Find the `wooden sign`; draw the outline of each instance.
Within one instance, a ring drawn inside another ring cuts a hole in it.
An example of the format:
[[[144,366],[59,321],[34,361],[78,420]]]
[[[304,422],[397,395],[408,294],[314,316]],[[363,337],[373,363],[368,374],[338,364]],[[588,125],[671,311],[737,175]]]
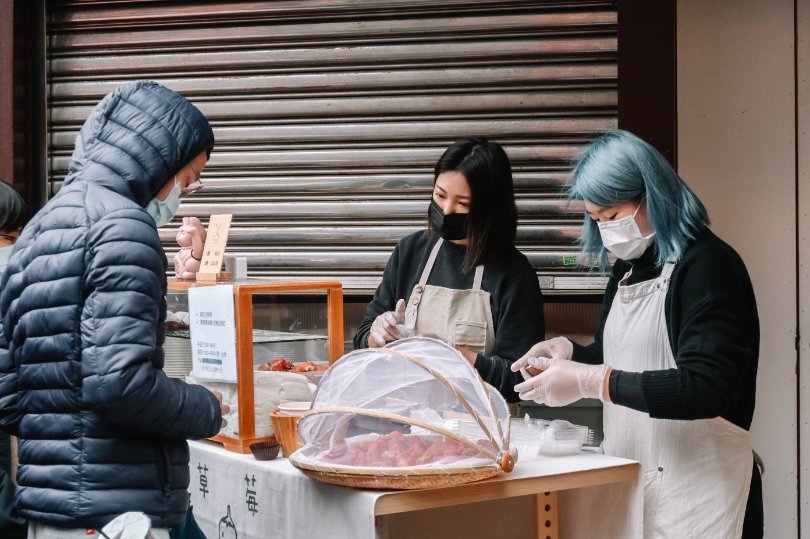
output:
[[[232,214],[217,214],[210,217],[203,253],[200,269],[196,276],[198,281],[216,281],[221,269],[227,241]]]

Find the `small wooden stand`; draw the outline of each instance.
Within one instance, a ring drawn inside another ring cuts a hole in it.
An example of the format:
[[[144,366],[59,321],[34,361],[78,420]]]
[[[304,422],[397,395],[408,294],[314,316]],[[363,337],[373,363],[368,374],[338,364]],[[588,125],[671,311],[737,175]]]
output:
[[[196,273],[196,283],[217,283],[230,282],[232,278],[232,274],[229,272],[221,272],[217,273]]]

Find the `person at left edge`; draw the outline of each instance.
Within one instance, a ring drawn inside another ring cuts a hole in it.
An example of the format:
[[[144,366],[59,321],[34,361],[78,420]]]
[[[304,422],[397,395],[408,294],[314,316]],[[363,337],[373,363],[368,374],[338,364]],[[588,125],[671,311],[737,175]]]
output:
[[[354,338],[354,348],[377,347],[407,335],[435,337],[458,348],[486,382],[496,387],[509,402],[520,401],[513,385],[522,379],[510,370],[510,365],[530,348],[535,338],[544,336],[543,300],[535,271],[514,245],[517,225],[511,166],[507,155],[500,145],[482,138],[456,140],[443,154],[435,165],[433,190],[428,212],[428,228],[404,238],[398,243],[386,266],[381,283],[377,289]]]
[[[12,185],[0,179],[0,275],[5,270],[14,245],[29,217],[29,211],[22,196]]]
[[[166,305],[167,263],[156,228],[173,217],[183,193],[193,189],[214,145],[213,131],[204,115],[183,96],[155,82],[141,81],[119,87],[101,100],[81,128],[62,189],[30,220],[18,239],[0,284],[0,307],[4,326],[0,338],[0,427],[20,438],[16,507],[29,521],[29,537],[84,537],[87,528],[100,529],[122,512],[137,511],[147,514],[156,538],[162,538],[185,517],[189,503],[188,438],[209,438],[221,429],[223,408],[216,395],[205,388],[167,377],[163,371]]]
[[[4,432],[0,432],[0,536],[4,539],[21,539],[27,536],[27,523],[17,515],[14,506],[14,495],[15,487],[12,477],[12,445],[10,435]],[[0,275],[4,272],[17,239],[30,215],[29,209],[22,196],[12,185],[0,179]]]

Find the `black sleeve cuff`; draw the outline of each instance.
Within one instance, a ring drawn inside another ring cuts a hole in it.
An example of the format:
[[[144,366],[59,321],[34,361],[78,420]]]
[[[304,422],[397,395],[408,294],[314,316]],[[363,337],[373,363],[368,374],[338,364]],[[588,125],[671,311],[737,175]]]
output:
[[[474,367],[484,381],[495,387],[502,395],[508,403],[516,403],[521,401],[518,395],[514,390],[514,386],[522,381],[522,377],[519,373],[513,373],[510,368],[511,362],[497,356],[487,356],[478,352]]]
[[[622,371],[613,369],[611,372],[609,380],[609,394],[611,402],[615,404],[624,406],[638,411],[645,412],[649,411],[642,387],[642,373],[630,372]]]
[[[595,343],[585,346],[579,344],[571,340],[573,347],[572,360],[581,363],[594,365],[601,364],[603,361],[601,350]]]

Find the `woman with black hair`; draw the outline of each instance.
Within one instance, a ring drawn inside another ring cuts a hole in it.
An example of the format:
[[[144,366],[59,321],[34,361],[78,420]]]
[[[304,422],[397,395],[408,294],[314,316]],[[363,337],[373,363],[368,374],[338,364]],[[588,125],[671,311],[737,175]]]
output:
[[[519,402],[513,387],[517,379],[509,368],[512,362],[524,354],[544,334],[543,301],[536,274],[526,258],[514,247],[517,219],[510,162],[501,145],[481,138],[458,140],[446,150],[435,166],[433,191],[428,213],[428,228],[403,238],[396,247],[354,339],[355,348],[378,347],[408,335],[435,337],[457,347],[485,380],[497,388],[509,402]]]

